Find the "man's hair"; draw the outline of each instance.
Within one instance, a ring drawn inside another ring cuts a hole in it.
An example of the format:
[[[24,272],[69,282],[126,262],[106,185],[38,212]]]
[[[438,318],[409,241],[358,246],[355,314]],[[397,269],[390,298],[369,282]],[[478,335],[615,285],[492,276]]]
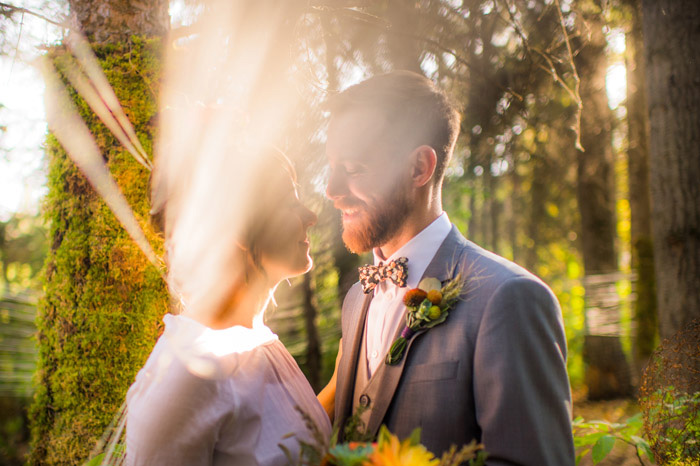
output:
[[[460,115],[448,98],[431,80],[417,73],[409,71],[394,71],[389,73],[375,76],[365,81],[350,87],[333,97],[329,104],[332,115],[338,115],[352,110],[365,109],[374,109],[386,118],[392,135],[397,137],[402,143],[411,144],[411,150],[422,145],[428,145],[437,152],[437,164],[435,174],[435,184],[440,183],[453,151],[459,131]]]

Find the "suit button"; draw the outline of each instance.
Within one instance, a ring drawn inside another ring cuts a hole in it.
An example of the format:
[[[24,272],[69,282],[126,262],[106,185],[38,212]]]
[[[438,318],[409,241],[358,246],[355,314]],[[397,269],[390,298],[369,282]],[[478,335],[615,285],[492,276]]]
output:
[[[370,398],[366,394],[362,394],[359,399],[359,402],[362,407],[366,407],[369,406],[370,402]]]

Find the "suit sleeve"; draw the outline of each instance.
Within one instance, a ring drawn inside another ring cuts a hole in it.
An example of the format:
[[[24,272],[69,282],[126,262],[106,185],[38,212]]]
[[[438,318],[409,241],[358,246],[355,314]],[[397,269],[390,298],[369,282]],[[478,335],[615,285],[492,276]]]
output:
[[[566,342],[560,308],[551,290],[537,280],[526,277],[510,278],[499,286],[487,304],[478,332],[474,356],[474,389],[477,420],[482,432],[482,440],[489,455],[487,466],[519,465],[526,466],[566,466],[575,464],[571,424],[571,395],[566,366]]]

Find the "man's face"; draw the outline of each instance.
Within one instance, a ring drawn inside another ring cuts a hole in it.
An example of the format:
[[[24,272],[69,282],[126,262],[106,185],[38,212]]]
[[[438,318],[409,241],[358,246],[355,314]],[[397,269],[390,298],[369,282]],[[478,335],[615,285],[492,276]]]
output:
[[[368,109],[348,110],[332,117],[328,131],[326,151],[330,169],[329,183],[326,192],[327,196],[342,213],[343,239],[347,247],[352,251],[358,253],[382,246],[396,235],[410,211],[411,189],[407,154],[401,154],[398,145],[392,142],[386,131],[389,122],[376,111]]]

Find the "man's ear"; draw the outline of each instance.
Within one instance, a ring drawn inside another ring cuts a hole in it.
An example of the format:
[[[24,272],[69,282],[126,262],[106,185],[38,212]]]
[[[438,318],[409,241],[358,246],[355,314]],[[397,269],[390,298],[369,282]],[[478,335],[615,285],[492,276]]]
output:
[[[420,187],[429,183],[434,176],[437,164],[437,155],[434,149],[427,145],[421,145],[414,150],[410,158],[412,165],[411,177],[415,187]]]

